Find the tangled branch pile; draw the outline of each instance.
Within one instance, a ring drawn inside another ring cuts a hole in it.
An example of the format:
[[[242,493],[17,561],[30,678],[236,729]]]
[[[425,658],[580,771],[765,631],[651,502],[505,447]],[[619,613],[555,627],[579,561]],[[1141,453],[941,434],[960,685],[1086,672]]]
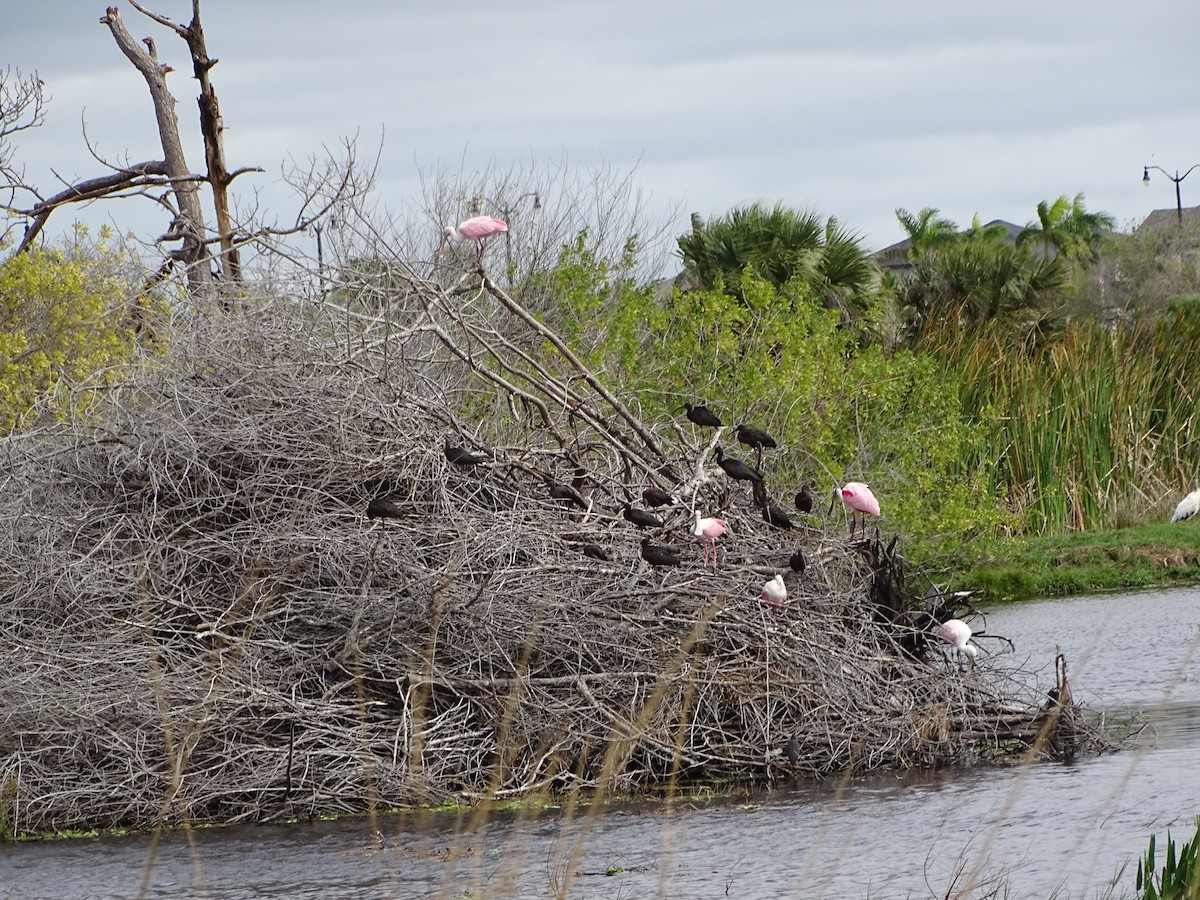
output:
[[[382,344],[365,336],[348,347],[326,320],[286,309],[198,325],[163,364],[135,376],[87,419],[5,441],[0,502],[0,796],[13,831],[275,818],[441,801],[454,791],[472,797],[579,788],[635,789],[677,778],[761,780],[775,772],[812,773],[964,763],[1030,745],[1044,716],[1032,691],[983,665],[967,678],[926,643],[929,622],[910,616],[896,558],[876,542],[847,542],[842,521],[785,532],[768,528],[745,494],[712,470],[691,428],[648,426],[583,379],[560,378],[514,350],[507,299],[497,291],[499,306],[469,324],[443,294]],[[703,572],[687,508],[669,508],[655,538],[682,554],[681,568],[652,569],[638,556],[639,533],[618,511],[648,483],[660,483],[703,511],[729,510],[718,573]],[[810,563],[781,612],[758,602],[759,588],[801,546]],[[483,465],[455,467],[442,452],[448,435],[488,457]],[[560,471],[587,507],[550,497],[547,486]],[[366,517],[369,500],[390,498],[384,517]],[[583,556],[584,542],[605,548],[610,563]]]

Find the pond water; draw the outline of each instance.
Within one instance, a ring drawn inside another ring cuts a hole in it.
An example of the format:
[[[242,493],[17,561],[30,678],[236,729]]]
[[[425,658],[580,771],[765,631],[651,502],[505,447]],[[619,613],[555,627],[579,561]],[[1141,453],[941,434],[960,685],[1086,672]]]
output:
[[[1128,862],[1118,895],[1131,896],[1136,862],[1152,833],[1190,838],[1200,806],[1200,588],[1028,603],[990,610],[985,631],[1012,639],[1016,653],[992,656],[985,664],[1037,669],[1050,687],[1056,645],[1065,652],[1076,699],[1119,719],[1141,710],[1151,722],[1133,750],[1074,763],[912,776],[887,775],[788,788],[705,803],[688,801],[607,808],[573,815],[495,816],[472,828],[470,816],[404,816],[279,827],[242,827],[175,834],[0,846],[0,898],[320,898],[434,897],[455,900],[508,897],[663,898],[785,897],[878,898],[982,896],[1001,879],[1011,898],[1095,897]],[[376,827],[384,835],[382,848],[371,837]]]

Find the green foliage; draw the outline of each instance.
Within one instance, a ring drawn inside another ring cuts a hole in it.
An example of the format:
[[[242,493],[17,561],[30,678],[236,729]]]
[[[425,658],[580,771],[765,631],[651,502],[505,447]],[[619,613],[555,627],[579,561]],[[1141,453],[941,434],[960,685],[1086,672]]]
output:
[[[555,313],[574,352],[640,398],[645,416],[675,418],[684,399],[702,399],[718,408],[729,423],[751,421],[779,437],[783,447],[771,456],[771,484],[780,496],[789,496],[800,481],[829,486],[853,478],[871,481],[885,501],[885,514],[897,529],[934,539],[995,530],[1001,518],[995,503],[984,492],[986,469],[965,470],[961,460],[980,456],[963,450],[980,442],[980,430],[963,423],[957,393],[933,358],[905,352],[890,354],[875,346],[860,346],[854,332],[842,326],[840,313],[815,301],[802,281],[794,280],[780,287],[745,271],[733,292],[718,289],[675,292],[658,302],[650,292],[614,275],[609,265],[591,256],[580,242],[565,249],[554,277],[560,309]]]
[[[1168,829],[1166,858],[1162,870],[1156,870],[1156,852],[1155,835],[1151,836],[1147,853],[1139,863],[1136,878],[1136,888],[1140,900],[1197,900],[1200,896],[1200,866],[1197,862],[1197,850],[1200,845],[1200,818],[1197,819],[1197,832],[1191,842],[1185,842],[1176,849],[1176,845]]]
[[[874,299],[875,275],[855,236],[843,229],[833,216],[824,223],[815,214],[795,212],[779,204],[770,209],[756,205],[735,209],[726,215],[707,222],[693,215],[692,232],[677,239],[685,268],[696,287],[708,290],[727,290],[737,296],[743,273],[748,272],[777,288],[794,282],[804,285],[806,293],[827,307],[841,309],[858,319],[869,309]]]
[[[0,430],[12,430],[35,406],[53,415],[65,415],[74,401],[68,389],[76,386],[103,383],[109,371],[131,359],[141,341],[154,341],[148,322],[153,309],[146,299],[131,300],[130,280],[121,273],[128,260],[122,247],[109,244],[103,231],[99,245],[87,246],[80,242],[60,248],[37,248],[0,263]]]
[[[1102,236],[1114,227],[1115,221],[1112,216],[1104,213],[1088,213],[1084,201],[1084,196],[1081,192],[1071,200],[1064,194],[1051,203],[1042,200],[1037,207],[1037,220],[1027,224],[1017,240],[1018,245],[1028,242],[1040,243],[1045,254],[1049,255],[1051,247],[1059,255],[1070,260],[1092,255]]]

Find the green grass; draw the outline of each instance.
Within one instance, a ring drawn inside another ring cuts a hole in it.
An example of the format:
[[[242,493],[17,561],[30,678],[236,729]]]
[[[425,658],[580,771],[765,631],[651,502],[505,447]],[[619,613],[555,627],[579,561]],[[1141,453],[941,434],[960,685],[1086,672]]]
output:
[[[1158,523],[1115,530],[1009,539],[989,545],[988,550],[968,562],[960,578],[955,580],[956,587],[978,590],[991,602],[1113,591],[1147,589],[1200,583],[1200,522],[1173,523]]]

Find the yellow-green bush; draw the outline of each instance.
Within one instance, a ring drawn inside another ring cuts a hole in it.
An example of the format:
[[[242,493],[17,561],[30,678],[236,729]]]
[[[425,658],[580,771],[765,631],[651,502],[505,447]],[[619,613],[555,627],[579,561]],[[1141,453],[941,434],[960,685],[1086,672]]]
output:
[[[88,390],[107,382],[116,368],[132,360],[140,344],[153,339],[147,325],[151,304],[138,296],[128,254],[122,244],[110,244],[104,231],[98,244],[77,240],[66,246],[35,249],[0,262],[0,430],[8,431],[26,424],[30,412],[61,417],[82,400],[86,404]],[[87,238],[82,230],[75,237]]]

